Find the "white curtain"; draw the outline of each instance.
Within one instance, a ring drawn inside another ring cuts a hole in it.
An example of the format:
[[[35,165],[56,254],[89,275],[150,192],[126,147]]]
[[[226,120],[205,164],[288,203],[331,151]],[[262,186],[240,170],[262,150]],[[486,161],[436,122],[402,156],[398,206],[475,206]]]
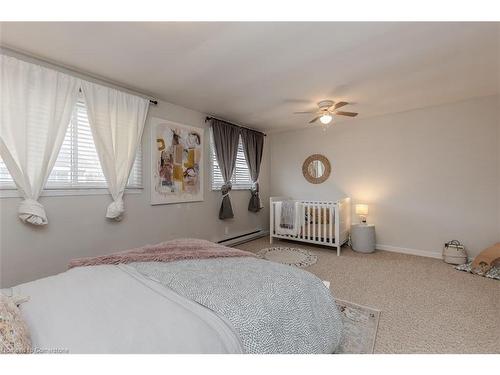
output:
[[[22,221],[37,225],[44,225],[48,223],[45,211],[42,205],[37,201],[56,160],[66,132],[75,103],[77,98],[80,80],[57,71],[33,64],[5,55],[0,55],[1,74],[0,121],[0,154],[18,189],[24,198],[19,207],[19,216]]]
[[[89,121],[98,155],[113,201],[107,208],[106,218],[121,220],[124,209],[123,195],[141,138],[149,105],[149,100],[133,95],[89,82],[82,81],[82,87],[87,107]]]

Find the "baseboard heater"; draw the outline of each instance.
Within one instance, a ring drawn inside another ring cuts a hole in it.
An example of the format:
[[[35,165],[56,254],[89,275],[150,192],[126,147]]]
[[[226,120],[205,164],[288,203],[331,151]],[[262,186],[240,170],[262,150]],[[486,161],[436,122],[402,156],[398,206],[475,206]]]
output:
[[[257,230],[250,232],[246,233],[236,236],[218,241],[219,244],[222,244],[228,246],[236,245],[256,239],[262,237],[266,236],[270,233],[269,232],[264,230]]]

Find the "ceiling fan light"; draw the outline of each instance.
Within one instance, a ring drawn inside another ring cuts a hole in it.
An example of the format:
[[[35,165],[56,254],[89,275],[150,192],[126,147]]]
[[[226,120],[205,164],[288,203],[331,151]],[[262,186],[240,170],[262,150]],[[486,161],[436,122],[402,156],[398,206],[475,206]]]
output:
[[[327,114],[323,114],[320,118],[320,122],[325,125],[330,123],[333,119],[333,116],[331,114],[325,113]]]

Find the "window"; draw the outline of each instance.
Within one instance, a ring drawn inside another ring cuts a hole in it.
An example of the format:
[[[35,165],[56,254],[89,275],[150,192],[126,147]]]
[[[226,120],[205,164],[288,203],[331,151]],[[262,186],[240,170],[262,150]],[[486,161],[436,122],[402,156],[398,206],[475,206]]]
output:
[[[239,140],[235,170],[231,179],[232,185],[232,189],[237,190],[250,189],[252,185],[250,174],[244,154],[241,138]],[[215,154],[215,149],[212,134],[211,135],[211,159],[212,181],[212,190],[220,190],[224,182],[222,176]]]
[[[46,184],[44,189],[92,189],[106,188],[107,184],[100,164],[94,143],[87,115],[86,105],[82,98],[79,98],[76,105],[62,145],[57,159]],[[140,146],[127,184],[128,188],[142,188],[142,154]],[[15,189],[16,187],[4,163],[0,157],[0,189]]]

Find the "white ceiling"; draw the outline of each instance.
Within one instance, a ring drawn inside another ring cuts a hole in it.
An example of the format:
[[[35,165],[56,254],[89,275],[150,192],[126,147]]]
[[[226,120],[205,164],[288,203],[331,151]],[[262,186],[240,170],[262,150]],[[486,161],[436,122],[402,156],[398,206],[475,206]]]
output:
[[[499,23],[171,23],[48,23],[2,23],[0,36],[2,45],[16,49],[115,81],[163,100],[259,129],[274,130],[305,127],[309,119],[308,115],[293,115],[292,112],[315,109],[314,103],[322,99],[342,100],[354,103],[343,109],[358,112],[362,118],[452,102],[474,97],[499,94]]]

